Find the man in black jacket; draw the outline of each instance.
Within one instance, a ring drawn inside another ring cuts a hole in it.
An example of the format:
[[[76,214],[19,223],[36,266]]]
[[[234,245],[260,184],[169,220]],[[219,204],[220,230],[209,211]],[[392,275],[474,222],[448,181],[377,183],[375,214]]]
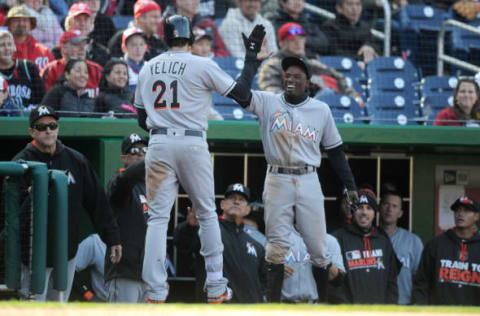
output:
[[[368,24],[360,20],[362,12],[362,5],[361,0],[337,0],[336,8],[337,12],[336,19],[327,21],[323,24],[321,28],[328,38],[329,48],[328,55],[345,56],[360,60],[366,63],[370,62],[373,58],[377,56],[377,49],[375,44]]]
[[[124,168],[119,169],[108,184],[108,198],[120,228],[120,235],[123,242],[123,260],[117,264],[113,264],[105,257],[105,279],[109,302],[138,303],[145,301],[146,284],[142,280],[142,272],[146,227],[146,218],[148,214],[148,207],[146,202],[145,179],[145,165],[143,159],[147,150],[148,140],[137,134],[133,133],[123,139],[121,148],[122,154],[120,158],[124,164]]]
[[[250,192],[246,186],[237,183],[229,185],[225,194],[225,199],[221,201],[220,207],[223,211],[223,216],[219,221],[222,240],[224,245],[223,260],[223,274],[229,281],[228,285],[233,291],[232,303],[260,303],[265,302],[266,286],[265,254],[264,247],[243,230],[243,217],[247,214],[250,207],[248,203]],[[186,255],[186,249],[193,253],[197,261],[194,268],[197,279],[197,291],[202,287],[205,279],[205,269],[198,266],[203,263],[203,259],[199,254],[200,244],[198,236],[198,224],[190,217],[185,224],[181,224],[175,232],[175,243],[181,254]],[[197,293],[197,300],[200,293]]]
[[[455,227],[438,236],[434,237],[424,248],[418,270],[413,283],[412,299],[414,304],[425,305],[473,305],[480,306],[480,235],[476,224],[480,217],[480,206],[476,200],[468,196],[459,197],[452,205],[451,209],[454,213]]]
[[[45,106],[39,106],[31,111],[29,132],[33,140],[19,153],[12,160],[22,159],[28,161],[36,161],[46,163],[48,169],[63,170],[68,177],[68,201],[69,205],[68,214],[68,286],[63,300],[68,300],[75,269],[75,256],[77,252],[79,242],[78,225],[81,212],[86,212],[92,221],[96,230],[109,249],[108,255],[112,263],[118,263],[122,256],[122,249],[118,227],[110,208],[103,188],[89,161],[79,152],[62,144],[57,138],[59,129],[58,116],[52,108]],[[47,264],[46,281],[44,293],[36,296],[36,300],[59,300],[59,292],[53,289],[53,255],[54,244],[53,235],[53,229],[49,228],[47,238]],[[22,296],[29,296],[29,278],[23,278],[20,292]],[[29,232],[30,216],[28,210],[21,219],[24,232]],[[49,195],[49,204],[48,221],[49,225],[53,224],[53,195]],[[28,199],[30,179],[26,178],[22,188],[24,199]],[[22,236],[22,247],[28,246],[29,236]],[[22,258],[24,263],[27,263],[28,258]]]
[[[359,197],[359,206],[352,213],[352,224],[348,224],[333,233],[340,245],[347,273],[341,286],[329,288],[329,301],[333,303],[362,304],[396,304],[398,299],[397,276],[400,270],[401,265],[396,256],[391,243],[385,232],[373,226],[377,205],[375,194],[369,189],[360,189],[358,193]]]

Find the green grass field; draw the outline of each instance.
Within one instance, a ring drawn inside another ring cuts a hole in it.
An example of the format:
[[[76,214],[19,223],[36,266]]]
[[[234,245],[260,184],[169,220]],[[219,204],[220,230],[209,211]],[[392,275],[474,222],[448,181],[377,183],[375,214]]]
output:
[[[269,304],[245,305],[226,304],[222,305],[192,304],[168,304],[156,305],[134,304],[108,304],[86,303],[75,303],[69,304],[8,301],[0,302],[0,315],[4,316],[33,315],[58,316],[56,315],[76,316],[105,315],[111,316],[116,315],[142,316],[146,315],[177,316],[228,316],[232,315],[253,316],[293,316],[310,314],[321,315],[334,315],[338,316],[363,315],[373,316],[378,315],[424,315],[441,316],[446,315],[450,316],[457,315],[480,315],[480,307],[458,307],[454,306],[444,307],[424,306],[426,307],[414,306],[370,305],[343,305]]]

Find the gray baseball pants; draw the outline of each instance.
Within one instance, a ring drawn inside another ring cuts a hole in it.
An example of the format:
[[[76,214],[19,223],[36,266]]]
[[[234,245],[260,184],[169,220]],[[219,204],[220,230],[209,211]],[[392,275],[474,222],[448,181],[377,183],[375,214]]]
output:
[[[147,287],[145,283],[141,281],[137,281],[123,278],[116,278],[106,282],[106,287],[108,295],[107,298],[107,302],[120,303],[145,303],[146,295],[146,289]]]
[[[146,186],[149,209],[149,216],[146,236],[145,253],[142,278],[148,284],[147,293],[148,298],[155,300],[165,300],[168,294],[167,273],[165,267],[168,225],[172,208],[178,192],[180,184],[188,194],[200,225],[199,234],[201,245],[200,253],[205,257],[207,274],[206,288],[209,296],[218,296],[225,292],[228,280],[222,277],[217,280],[208,280],[208,272],[222,276],[223,266],[222,254],[223,250],[214,195],[213,167],[205,135],[201,137],[193,136],[177,136],[171,134],[167,135],[152,135],[145,160],[146,166]]]
[[[327,243],[324,204],[324,199],[317,173],[313,172],[301,175],[295,175],[274,173],[269,171],[265,180],[263,196],[265,212],[266,235],[268,242],[266,248],[266,261],[275,264],[283,264],[285,256],[290,246],[290,233],[293,228],[294,218],[298,225],[300,233],[305,243],[313,265],[323,267],[330,263],[330,256],[327,251]]]

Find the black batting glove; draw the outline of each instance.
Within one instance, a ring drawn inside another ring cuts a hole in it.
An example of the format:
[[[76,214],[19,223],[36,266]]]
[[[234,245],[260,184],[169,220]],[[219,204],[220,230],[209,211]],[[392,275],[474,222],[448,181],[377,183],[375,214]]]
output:
[[[360,203],[359,204],[359,199],[357,191],[347,191],[347,198],[349,202],[352,213],[356,211],[359,207]]]
[[[261,47],[266,34],[265,29],[263,25],[257,24],[252,31],[249,37],[247,38],[245,34],[242,32],[242,36],[246,50],[246,60],[252,60],[252,59],[256,60],[257,53],[261,50]]]

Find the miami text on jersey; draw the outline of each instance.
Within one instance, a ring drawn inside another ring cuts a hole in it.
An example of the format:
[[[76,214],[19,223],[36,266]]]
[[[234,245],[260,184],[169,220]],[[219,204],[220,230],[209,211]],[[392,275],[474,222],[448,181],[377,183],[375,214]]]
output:
[[[288,112],[277,111],[271,118],[271,122],[272,122],[271,126],[270,131],[273,132],[277,130],[285,130],[293,133],[310,139],[314,142],[316,142],[318,138],[318,133],[316,129],[308,127],[309,126],[304,127],[301,123],[297,123],[294,128],[293,125],[290,121],[289,117]]]

